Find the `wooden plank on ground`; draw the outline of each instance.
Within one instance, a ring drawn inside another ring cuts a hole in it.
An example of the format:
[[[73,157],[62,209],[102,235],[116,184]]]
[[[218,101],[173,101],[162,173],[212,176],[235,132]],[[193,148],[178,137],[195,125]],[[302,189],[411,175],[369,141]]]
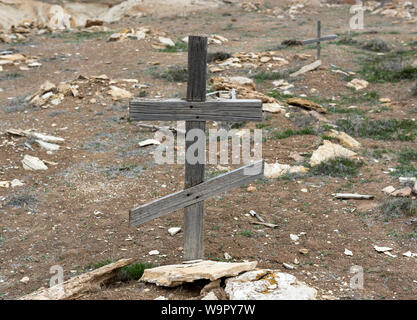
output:
[[[174,211],[196,203],[216,195],[222,193],[249,182],[263,177],[264,165],[264,161],[260,160],[253,163],[220,175],[214,178],[184,190],[168,195],[136,208],[130,211],[130,226],[136,226]],[[248,171],[252,172],[249,176]]]
[[[262,104],[261,100],[226,100],[214,100],[203,102],[195,102],[176,99],[170,100],[133,100],[130,105],[130,119],[133,121],[137,120],[148,121],[156,120],[171,121],[181,120],[200,121],[262,121]]]
[[[122,259],[118,261],[107,265],[87,273],[71,278],[60,285],[58,285],[48,288],[41,288],[34,292],[20,298],[20,300],[64,300],[75,299],[91,291],[99,289],[102,284],[114,277],[121,268],[133,263],[133,259]]]

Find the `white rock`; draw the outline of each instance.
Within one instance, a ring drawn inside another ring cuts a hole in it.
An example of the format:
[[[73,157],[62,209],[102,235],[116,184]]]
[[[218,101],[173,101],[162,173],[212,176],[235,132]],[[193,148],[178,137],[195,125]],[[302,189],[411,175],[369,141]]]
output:
[[[0,188],[9,188],[10,186],[10,182],[8,181],[0,181]]]
[[[257,264],[257,261],[239,263],[219,262],[207,260],[203,261],[198,261],[194,263],[186,263],[174,265],[170,265],[146,269],[140,281],[145,282],[153,283],[159,286],[175,287],[184,283],[188,283],[203,279],[207,279],[213,281],[225,277],[229,277],[238,275],[243,272],[255,269]]]
[[[114,100],[129,99],[133,98],[133,94],[130,92],[124,89],[119,88],[115,86],[110,86],[110,90],[107,93],[112,96],[113,101]]]
[[[224,258],[227,260],[232,260],[233,259],[231,255],[226,252],[224,254]]]
[[[356,79],[354,79],[350,81],[350,82],[346,84],[347,87],[354,88],[356,91],[361,90],[366,88],[369,84],[366,80]]]
[[[155,300],[167,300],[167,298],[163,296],[160,296],[154,299]]]
[[[168,233],[172,236],[173,236],[181,231],[181,227],[172,227],[168,229]]]
[[[291,166],[289,165],[284,164],[280,164],[276,162],[277,163],[271,164],[265,163],[264,172],[264,176],[267,178],[277,178],[285,174],[290,170]]]
[[[406,251],[408,252],[403,253],[403,256],[409,257],[413,257],[417,258],[417,253],[413,253],[410,251]]]
[[[158,39],[160,43],[161,43],[167,46],[175,46],[175,43],[169,38],[164,37],[160,36]]]
[[[29,277],[26,276],[24,277],[19,281],[22,283],[26,284],[30,281]]]
[[[139,146],[142,147],[150,145],[160,145],[160,142],[158,140],[152,139],[149,139],[139,142]]]
[[[374,249],[378,252],[385,252],[390,251],[393,249],[389,247],[381,247],[374,245]]]
[[[384,193],[389,194],[393,193],[396,189],[392,186],[388,186],[383,189],[382,190]]]
[[[40,140],[36,140],[36,141],[40,146],[42,148],[48,151],[56,151],[60,149],[60,146],[56,144],[50,143]]]
[[[212,292],[207,293],[201,300],[218,300],[217,296],[213,293],[215,292],[210,291]]]
[[[311,166],[315,166],[321,163],[321,162],[325,162],[332,159],[340,157],[347,158],[352,158],[356,156],[356,153],[341,146],[333,143],[327,140],[323,140],[323,144],[318,149],[314,151],[311,157],[309,162]]]
[[[304,283],[299,281],[292,275],[286,273],[282,273],[276,270],[259,270],[247,272],[237,277],[227,279],[226,284],[225,291],[230,300],[315,300],[317,295],[317,290],[308,286]],[[256,278],[253,280],[248,280],[248,278]],[[255,274],[254,276],[250,276],[250,274]]]
[[[39,159],[39,158],[28,155],[25,155],[23,161],[22,159],[23,168],[26,170],[47,170],[48,168],[44,163],[44,162]]]
[[[22,186],[24,185],[24,183],[17,179],[13,179],[10,183],[10,184],[12,188]]]
[[[294,234],[290,234],[290,239],[295,242],[299,240],[299,236],[298,236]]]
[[[283,265],[286,269],[290,269],[291,270],[295,269],[295,266],[292,265],[284,262]]]
[[[151,250],[148,254],[152,256],[153,255],[159,255],[160,252],[157,250]]]
[[[263,103],[262,106],[262,111],[264,111],[272,113],[284,113],[286,112],[284,107],[277,103]]]
[[[352,251],[349,250],[345,248],[344,254],[348,256],[353,256],[353,255]]]

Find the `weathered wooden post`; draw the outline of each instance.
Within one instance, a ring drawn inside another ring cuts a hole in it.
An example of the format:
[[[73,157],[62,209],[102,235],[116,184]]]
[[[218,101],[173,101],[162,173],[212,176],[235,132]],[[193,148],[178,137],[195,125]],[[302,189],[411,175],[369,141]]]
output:
[[[196,101],[202,102],[206,100],[206,80],[207,66],[206,62],[207,52],[207,37],[190,36],[188,43],[188,72],[187,95],[187,101],[193,102]],[[184,260],[190,260],[201,259],[203,255],[204,204],[201,200],[195,204],[185,207],[184,212]],[[185,163],[185,189],[192,187],[204,181],[205,165],[200,163],[190,164],[187,160]],[[199,129],[205,132],[205,121],[186,121],[186,134],[193,129]],[[193,141],[186,141],[186,154],[190,145],[194,143]],[[204,145],[198,150],[204,150],[204,158],[205,156],[205,140]]]

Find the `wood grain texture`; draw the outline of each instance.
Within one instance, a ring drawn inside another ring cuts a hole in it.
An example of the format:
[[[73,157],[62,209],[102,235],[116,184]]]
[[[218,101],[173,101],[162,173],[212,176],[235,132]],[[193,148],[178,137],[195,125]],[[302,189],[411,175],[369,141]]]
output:
[[[188,71],[187,94],[187,101],[193,103],[206,100],[206,85],[207,63],[207,49],[208,41],[207,37],[193,36],[189,36],[188,47]],[[204,226],[204,202],[200,200],[194,203],[184,207],[184,260],[189,260],[202,259],[204,252],[203,240]],[[205,165],[198,163],[192,165],[186,161],[185,166],[185,189],[190,188],[203,182],[204,181]],[[205,122],[199,121],[186,121],[186,133],[194,129],[199,129],[205,131]],[[186,152],[193,143],[193,141],[186,141]],[[199,115],[195,115],[191,120],[203,120]],[[205,157],[205,140],[202,149]],[[196,108],[193,105],[189,105],[188,110]]]
[[[172,212],[202,201],[216,195],[227,191],[249,182],[263,177],[264,165],[264,161],[260,160],[253,163],[220,175],[214,178],[196,185],[187,189],[171,194],[131,210],[130,213],[130,226],[136,226],[151,220],[155,219]],[[256,174],[248,175],[249,171]]]
[[[206,97],[206,85],[207,63],[207,49],[208,41],[207,37],[195,36],[189,36],[188,47],[188,71],[187,94],[187,101],[205,101]]]
[[[150,121],[154,120],[173,121],[179,120],[202,121],[262,121],[262,100],[249,100],[245,99],[239,100],[212,100],[204,102],[195,102],[176,99],[170,100],[133,100],[130,104],[130,119],[133,121]]]

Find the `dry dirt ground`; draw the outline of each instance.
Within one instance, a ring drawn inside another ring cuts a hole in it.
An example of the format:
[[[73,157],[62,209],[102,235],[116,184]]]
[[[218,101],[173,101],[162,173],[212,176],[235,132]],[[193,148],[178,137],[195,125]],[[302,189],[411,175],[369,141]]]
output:
[[[183,225],[183,211],[170,214],[136,228],[128,227],[128,209],[182,189],[184,176],[183,165],[156,165],[152,153],[154,146],[139,148],[138,142],[153,137],[153,133],[128,121],[128,101],[113,101],[98,83],[80,89],[82,98],[66,97],[60,105],[45,109],[28,106],[23,100],[47,80],[56,83],[75,80],[79,75],[91,76],[105,74],[112,79],[136,79],[149,88],[127,88],[136,96],[173,98],[185,96],[187,84],[154,77],[172,66],[186,66],[187,52],[161,52],[148,41],[127,40],[122,42],[107,42],[110,33],[97,32],[85,33],[76,31],[38,35],[34,32],[22,43],[0,44],[0,51],[11,49],[30,56],[37,56],[42,64],[40,68],[21,71],[15,66],[5,66],[0,75],[0,180],[20,179],[25,186],[0,189],[0,299],[15,299],[49,284],[51,265],[62,265],[67,279],[97,263],[129,257],[141,263],[151,263],[155,266],[177,263],[182,260],[183,232],[171,237],[166,229]],[[391,200],[380,190],[389,185],[399,186],[398,177],[390,172],[390,168],[399,167],[416,176],[416,127],[410,124],[398,140],[397,132],[382,136],[356,134],[355,138],[362,144],[359,154],[363,163],[358,173],[335,178],[326,173],[255,181],[256,192],[250,192],[243,186],[218,197],[205,201],[205,259],[224,260],[225,251],[233,257],[232,261],[257,260],[260,267],[286,270],[317,289],[321,299],[415,299],[417,292],[417,259],[403,256],[406,251],[417,252],[417,227],[415,209],[405,214],[383,211],[380,205]],[[274,49],[291,63],[282,69],[296,69],[314,60],[315,47],[278,47],[284,39],[302,39],[314,37],[316,20],[321,19],[323,33],[337,33],[340,40],[349,30],[349,6],[333,7],[314,7],[297,16],[297,20],[279,19],[264,12],[245,12],[239,5],[225,4],[217,9],[199,11],[185,16],[127,18],[107,26],[114,32],[127,28],[147,25],[165,32],[176,41],[189,34],[204,33],[219,34],[229,39],[224,45],[209,45],[209,52],[260,52]],[[356,92],[346,87],[347,78],[330,71],[334,65],[343,70],[360,72],[366,57],[379,58],[378,52],[366,50],[349,41],[340,42],[336,40],[322,45],[323,68],[289,80],[293,85],[292,95],[305,94],[329,109],[328,122],[335,124],[342,119],[415,119],[417,115],[417,99],[410,91],[416,80],[372,82],[362,91]],[[266,113],[264,122],[257,127],[264,130],[263,156],[266,162],[295,163],[289,154],[295,151],[308,157],[326,138],[323,125],[294,108],[288,108],[289,115]],[[381,38],[391,49],[386,55],[402,50],[415,60],[417,26],[401,19],[365,14],[365,29],[350,34],[360,43]],[[133,281],[115,283],[85,297],[91,299],[153,299],[162,295],[170,299],[198,299],[199,286],[184,286],[169,290]],[[5,132],[11,128],[31,129],[66,139],[60,151],[49,154],[27,138],[12,136]],[[27,154],[57,163],[45,171],[24,171],[20,160]],[[350,267],[360,265],[364,271],[364,288],[355,290],[350,289]],[[230,68],[219,75],[250,77],[269,74],[263,66],[255,70]],[[376,195],[374,200],[334,200],[331,194],[336,192],[350,192]],[[274,229],[252,225],[253,218],[246,215],[253,209],[267,221],[279,225]],[[299,130],[311,126],[314,130],[308,134],[298,134],[279,139],[274,133],[288,129]],[[267,94],[273,89],[272,80],[257,80],[257,90]],[[374,245],[391,247],[395,258],[374,251]],[[283,269],[283,263],[293,263],[295,257],[300,261],[295,270]],[[307,61],[293,59],[295,53],[311,54]],[[207,177],[218,174],[215,166],[207,165]],[[298,244],[294,244],[289,235],[302,233]],[[380,98],[391,98],[390,105],[382,105]],[[256,128],[256,123],[245,123],[242,128]],[[400,163],[401,150],[410,156]],[[160,255],[148,256],[150,250],[158,250]],[[353,252],[353,256],[344,255],[345,247]],[[25,276],[30,278],[26,284],[19,281]],[[299,254],[302,248],[308,249],[308,254]],[[354,104],[359,109],[347,109]]]

